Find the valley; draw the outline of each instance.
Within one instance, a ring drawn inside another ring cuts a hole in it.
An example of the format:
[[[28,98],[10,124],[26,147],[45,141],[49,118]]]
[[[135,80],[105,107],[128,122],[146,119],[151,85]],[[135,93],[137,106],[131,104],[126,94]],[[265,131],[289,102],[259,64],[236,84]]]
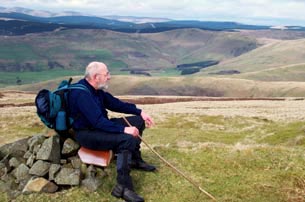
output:
[[[106,62],[113,76],[112,82],[114,86],[114,93],[138,95],[170,95],[211,96],[220,97],[224,96],[249,97],[304,96],[304,68],[304,33],[300,31],[278,30],[268,31],[264,30],[231,32],[209,31],[194,29],[183,29],[157,33],[122,33],[105,30],[78,30],[74,29],[19,36],[0,36],[0,88],[31,90],[36,90],[51,83],[54,88],[60,79],[67,79],[71,76],[78,76],[83,74],[84,68],[90,61],[96,60]],[[124,87],[118,85],[121,78],[129,78],[131,84]],[[181,75],[185,69],[196,74]],[[210,62],[211,66],[199,66]],[[129,75],[134,72],[139,75]]]

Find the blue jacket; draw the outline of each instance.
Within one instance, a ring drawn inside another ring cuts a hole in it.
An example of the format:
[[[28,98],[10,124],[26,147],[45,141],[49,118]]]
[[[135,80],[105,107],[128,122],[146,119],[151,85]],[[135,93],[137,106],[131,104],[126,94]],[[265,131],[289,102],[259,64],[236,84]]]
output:
[[[86,91],[82,90],[72,90],[69,96],[69,105],[70,115],[74,120],[72,127],[76,130],[85,129],[96,129],[112,133],[124,133],[124,125],[119,125],[109,120],[107,110],[128,114],[141,115],[141,110],[136,107],[136,105],[130,103],[124,102],[113,96],[109,93],[102,90],[95,90],[85,79],[81,79],[78,83],[85,85],[89,89],[90,93]]]

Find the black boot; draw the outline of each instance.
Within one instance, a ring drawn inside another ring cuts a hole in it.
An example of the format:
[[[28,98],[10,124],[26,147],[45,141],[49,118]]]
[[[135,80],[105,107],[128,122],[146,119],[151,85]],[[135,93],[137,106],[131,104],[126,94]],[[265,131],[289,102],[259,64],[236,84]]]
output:
[[[132,178],[131,180],[130,172],[129,163],[131,159],[131,154],[129,151],[125,150],[117,155],[117,184],[113,189],[111,193],[114,197],[121,198],[128,202],[144,202],[144,199],[140,196],[135,193],[133,189]]]
[[[117,184],[113,189],[111,193],[114,196],[118,198],[121,198],[128,202],[144,202],[144,199],[133,191],[128,188],[123,186],[124,185]]]
[[[141,152],[139,150],[134,152],[133,151],[132,159],[130,165],[131,168],[137,169],[145,171],[152,172],[156,170],[156,167],[147,163],[143,160],[141,156]]]

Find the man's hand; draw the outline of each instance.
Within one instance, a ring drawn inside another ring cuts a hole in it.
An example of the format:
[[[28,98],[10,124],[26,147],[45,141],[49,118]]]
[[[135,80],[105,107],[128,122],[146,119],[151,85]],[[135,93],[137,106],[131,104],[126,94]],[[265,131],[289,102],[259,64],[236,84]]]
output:
[[[154,125],[153,119],[147,114],[146,113],[142,111],[141,114],[142,119],[144,120],[148,128],[152,126],[153,125]]]
[[[125,127],[124,129],[124,133],[129,134],[135,137],[138,137],[139,135],[139,130],[135,127]]]

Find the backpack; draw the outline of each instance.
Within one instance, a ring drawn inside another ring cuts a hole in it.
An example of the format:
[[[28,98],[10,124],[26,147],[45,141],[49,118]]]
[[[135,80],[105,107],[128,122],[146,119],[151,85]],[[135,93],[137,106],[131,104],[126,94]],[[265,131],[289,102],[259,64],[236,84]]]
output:
[[[65,80],[62,81],[56,90],[52,92],[46,89],[43,89],[39,91],[35,99],[35,103],[37,111],[37,114],[43,123],[49,128],[53,129],[60,134],[67,133],[72,126],[74,120],[70,117],[69,110],[69,94],[72,90],[77,89],[87,91],[89,94],[90,92],[85,85],[79,84],[71,84],[73,78],[70,78],[69,81]]]

